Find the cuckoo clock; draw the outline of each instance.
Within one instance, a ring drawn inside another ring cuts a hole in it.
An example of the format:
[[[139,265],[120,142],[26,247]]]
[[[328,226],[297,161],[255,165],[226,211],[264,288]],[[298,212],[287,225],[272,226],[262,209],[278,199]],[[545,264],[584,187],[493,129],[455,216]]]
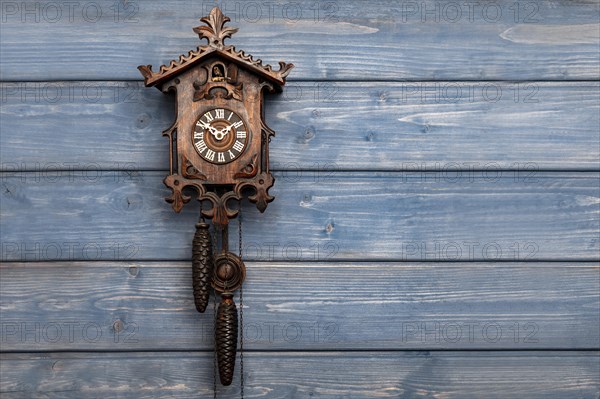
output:
[[[241,241],[237,255],[229,250],[228,229],[230,219],[237,218],[241,208],[236,203],[247,197],[262,213],[273,199],[269,192],[275,181],[269,170],[269,143],[274,133],[264,122],[263,93],[280,91],[293,65],[280,61],[278,70],[223,42],[238,30],[224,25],[231,20],[216,7],[207,16],[200,19],[205,25],[192,29],[207,43],[159,68],[157,72],[152,71],[151,65],[137,67],[144,77],[146,86],[154,86],[163,92],[175,92],[177,106],[177,115],[174,124],[163,133],[169,140],[169,174],[163,182],[172,192],[166,199],[178,213],[194,195],[201,202],[200,216],[192,243],[192,279],[195,304],[198,311],[204,312],[208,304],[211,291],[221,298],[216,314],[215,336],[216,354],[220,380],[224,386],[232,383],[238,339],[238,313],[234,300],[234,291],[239,289],[242,302],[241,287],[246,274],[245,266],[241,258]]]

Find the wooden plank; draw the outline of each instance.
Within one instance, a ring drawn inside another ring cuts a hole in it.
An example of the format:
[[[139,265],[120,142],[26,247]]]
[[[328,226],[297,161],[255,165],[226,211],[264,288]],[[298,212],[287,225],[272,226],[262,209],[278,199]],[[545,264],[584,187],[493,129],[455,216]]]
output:
[[[290,79],[365,80],[530,80],[534,79],[573,80],[598,79],[599,35],[597,27],[599,6],[597,1],[462,2],[426,1],[403,1],[349,2],[303,0],[295,2],[247,2],[227,1],[218,3],[241,31],[229,42],[275,66],[280,58],[298,65]],[[191,29],[199,25],[198,18],[208,13],[214,2],[178,1],[151,2],[102,0],[91,3],[66,3],[47,1],[2,2],[1,79],[13,81],[52,80],[141,80],[136,67],[141,64],[161,65],[201,44]]]
[[[546,169],[565,170],[600,169],[600,87],[598,82],[578,83],[445,82],[385,83],[306,82],[289,84],[284,94],[271,98],[267,105],[267,121],[279,134],[271,143],[271,161],[275,169],[286,170],[293,174],[301,170],[472,170],[476,169],[533,171]],[[30,82],[0,84],[2,103],[0,111],[0,153],[3,171],[28,170],[149,170],[168,169],[167,140],[159,134],[172,123],[175,106],[172,98],[134,82]]]
[[[490,349],[583,349],[600,347],[600,285],[598,263],[426,263],[249,263],[244,293],[245,348],[252,350],[321,350]],[[188,262],[4,263],[0,285],[2,294],[2,351],[159,350],[210,350],[213,346],[213,315],[210,307],[206,314],[198,314],[194,308],[191,286],[191,268]]]
[[[272,192],[277,198],[262,215],[249,203],[243,209],[245,259],[266,261],[331,260],[411,260],[428,261],[567,260],[596,261],[600,252],[598,173],[508,173],[483,171],[466,174],[446,173],[305,173],[301,176],[280,174]],[[163,199],[169,192],[161,183],[165,172],[128,173],[123,172],[78,171],[49,173],[3,173],[2,178],[2,201],[0,205],[2,253],[3,261],[102,260],[189,260],[191,240],[199,208],[194,202],[177,215]],[[231,248],[236,248],[236,234],[231,234]]]
[[[312,353],[247,353],[244,358],[245,368],[244,394],[246,398],[351,398],[355,399],[436,397],[464,399],[477,398],[521,398],[566,399],[597,398],[600,388],[598,374],[600,361],[597,352],[484,352],[450,353],[439,352],[347,353],[334,352]],[[195,398],[212,396],[212,353],[179,353],[70,353],[3,355],[0,367],[3,376],[0,387],[3,398],[10,399],[58,398],[63,399],[74,398],[79,399],[103,397],[134,398]],[[239,397],[239,383],[237,375],[231,387],[218,387],[219,397]]]

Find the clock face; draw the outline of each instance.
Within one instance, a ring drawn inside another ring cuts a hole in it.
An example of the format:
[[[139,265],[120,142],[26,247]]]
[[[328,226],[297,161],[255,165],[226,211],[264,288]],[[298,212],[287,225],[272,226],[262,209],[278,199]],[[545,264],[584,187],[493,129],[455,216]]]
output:
[[[248,132],[246,124],[240,116],[234,112],[226,108],[213,108],[202,114],[195,123],[193,133],[193,143],[196,150],[203,159],[214,164],[225,164],[233,161],[243,154],[248,140]]]

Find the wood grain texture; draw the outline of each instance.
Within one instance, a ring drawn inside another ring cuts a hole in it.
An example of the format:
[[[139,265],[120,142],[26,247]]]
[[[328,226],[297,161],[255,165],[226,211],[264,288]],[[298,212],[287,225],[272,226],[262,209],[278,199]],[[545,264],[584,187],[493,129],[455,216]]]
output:
[[[250,262],[244,290],[245,348],[251,350],[363,350],[447,349],[452,350],[499,349],[583,349],[600,347],[600,292],[599,267],[597,263],[427,263],[274,263]],[[189,262],[4,263],[1,270],[2,351],[157,350],[211,350],[213,346],[213,310],[211,305],[205,314],[198,314],[194,308],[191,284],[191,266]]]
[[[598,173],[476,173],[472,175],[403,173],[307,173],[301,176],[280,174],[272,191],[276,199],[263,215],[248,203],[243,209],[245,242],[244,257],[248,260],[410,260],[430,261],[563,260],[598,260],[600,245],[598,238],[599,208]],[[85,171],[81,172],[25,173],[5,173],[2,177],[2,201],[0,205],[2,253],[3,261],[102,260],[181,260],[190,258],[194,224],[198,217],[199,206],[191,204],[178,215],[162,199],[169,193],[161,184],[165,172],[138,173]],[[237,246],[234,233],[230,243],[232,249]]]
[[[578,83],[450,82],[384,83],[296,82],[288,85],[281,96],[268,96],[266,120],[278,134],[271,144],[271,164],[276,169],[297,173],[301,170],[471,170],[475,169],[532,171],[546,169],[575,170],[600,168],[600,87],[598,82]],[[153,170],[168,169],[168,142],[160,133],[172,124],[175,114],[174,99],[134,82],[29,82],[0,84],[2,95],[0,114],[0,153],[3,171],[69,169],[92,170]]]
[[[248,279],[245,288],[245,398],[600,398],[600,266],[600,167],[599,4],[596,0],[460,2],[448,1],[302,1],[294,2],[218,2],[240,30],[229,42],[273,65],[282,58],[297,65],[282,95],[268,99],[266,120],[279,135],[271,142],[272,167],[277,170],[276,199],[264,215],[244,204],[244,258],[248,260]],[[159,134],[173,122],[174,100],[139,84],[137,65],[166,63],[200,44],[191,29],[216,4],[212,1],[101,1],[90,2],[0,1],[0,169],[0,261],[0,394],[1,398],[194,398],[212,396],[212,315],[194,311],[191,283],[191,239],[199,207],[192,204],[177,216],[163,200],[168,193],[161,183],[168,167],[167,141]],[[219,397],[239,397],[237,379],[230,388],[219,387]]]
[[[500,399],[523,398],[597,399],[600,387],[597,377],[600,361],[597,352],[511,352],[503,353],[493,352],[453,353],[433,352],[351,353],[327,352],[314,354],[308,353],[248,353],[245,357],[245,398],[281,398],[300,399],[313,397],[326,399],[343,398],[361,399],[382,398],[496,398]],[[104,397],[133,398],[191,398],[212,396],[212,353],[179,353],[126,353],[120,354],[82,353],[35,355],[3,355],[0,367],[2,374],[1,391],[4,399],[28,399],[41,398],[80,399]],[[226,398],[240,397],[237,376],[230,388],[219,387],[219,397]]]
[[[426,1],[402,2],[388,0],[371,2],[342,1],[254,2],[225,1],[217,3],[241,30],[229,42],[275,66],[279,59],[289,60],[297,66],[291,79],[315,80],[500,80],[598,80],[599,35],[597,27],[599,4],[594,1],[548,1],[475,3]],[[192,30],[216,3],[211,1],[121,2],[102,0],[89,5],[84,3],[71,6],[49,1],[2,2],[1,80],[14,81],[88,79],[93,80],[139,80],[137,65],[166,63],[197,46],[200,42]]]

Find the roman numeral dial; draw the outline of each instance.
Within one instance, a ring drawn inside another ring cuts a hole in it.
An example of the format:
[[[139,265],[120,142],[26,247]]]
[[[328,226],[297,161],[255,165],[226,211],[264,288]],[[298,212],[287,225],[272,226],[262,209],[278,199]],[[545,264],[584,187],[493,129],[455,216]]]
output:
[[[205,160],[214,164],[225,164],[233,161],[241,156],[244,152],[250,136],[245,121],[236,113],[226,108],[213,108],[203,113],[197,120],[194,126],[192,137],[194,147],[199,155]]]

